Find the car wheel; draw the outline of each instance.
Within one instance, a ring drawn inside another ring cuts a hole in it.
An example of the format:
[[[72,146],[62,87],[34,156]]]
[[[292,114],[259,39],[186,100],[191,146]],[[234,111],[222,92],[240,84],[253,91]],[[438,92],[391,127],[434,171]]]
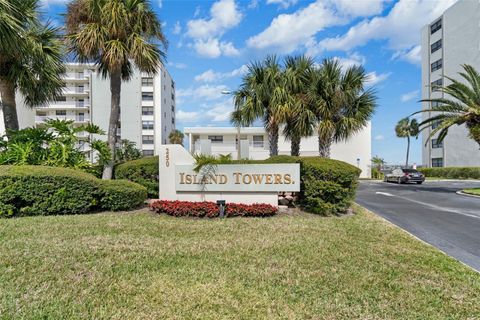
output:
[[[419,185],[423,183],[422,181],[417,181],[417,185],[418,183]]]

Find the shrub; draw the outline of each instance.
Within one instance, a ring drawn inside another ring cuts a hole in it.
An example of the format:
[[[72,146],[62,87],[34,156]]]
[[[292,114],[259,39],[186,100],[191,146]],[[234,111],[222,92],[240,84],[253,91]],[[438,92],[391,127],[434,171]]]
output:
[[[115,167],[115,179],[124,179],[135,182],[143,186],[147,189],[149,198],[158,198],[159,180],[159,160],[158,156],[153,157],[147,157],[140,159],[126,162]]]
[[[0,217],[13,216],[50,215],[73,214],[80,214],[98,210],[114,210],[129,209],[139,204],[141,194],[140,187],[143,191],[144,196],[146,191],[139,185],[123,181],[102,181],[89,174],[74,169],[37,166],[0,166]],[[110,199],[119,199],[126,198],[128,200],[123,199],[121,204],[115,207]]]
[[[177,201],[171,201],[159,200],[150,204],[150,209],[158,213],[163,213],[178,217],[204,217],[211,218],[219,216],[219,209],[216,203],[207,201],[203,202]],[[225,217],[232,217],[238,216],[249,217],[264,217],[276,215],[278,209],[276,207],[266,204],[255,204],[249,205],[243,204],[227,203],[225,209]]]
[[[443,178],[454,179],[480,179],[480,167],[442,167],[438,168],[424,168],[418,169],[427,177]]]

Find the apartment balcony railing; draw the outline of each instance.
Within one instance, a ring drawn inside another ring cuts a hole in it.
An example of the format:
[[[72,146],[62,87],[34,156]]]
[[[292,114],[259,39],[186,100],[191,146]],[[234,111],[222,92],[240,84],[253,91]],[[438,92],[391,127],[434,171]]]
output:
[[[216,155],[222,154],[223,155],[227,154],[231,154],[232,158],[236,160],[237,154],[237,144],[234,142],[219,143],[211,142],[210,146],[211,154]],[[268,143],[264,142],[257,142],[249,141],[248,157],[252,159],[262,159],[268,157],[269,151]],[[201,142],[197,140],[194,143],[193,153],[201,153]]]
[[[38,123],[43,123],[47,120],[49,119],[68,120],[72,120],[76,123],[86,123],[90,122],[90,118],[85,116],[66,116],[55,115],[51,116],[37,116],[35,117],[35,121]]]
[[[89,95],[89,88],[75,87],[64,87],[63,92],[64,95],[87,96]]]
[[[65,81],[76,82],[82,82],[84,83],[89,81],[89,77],[90,73],[89,71],[84,71],[83,73],[73,72],[67,72],[64,76]]]
[[[86,98],[83,102],[79,101],[54,101],[47,105],[42,105],[37,107],[37,109],[86,109],[90,108],[90,100]]]

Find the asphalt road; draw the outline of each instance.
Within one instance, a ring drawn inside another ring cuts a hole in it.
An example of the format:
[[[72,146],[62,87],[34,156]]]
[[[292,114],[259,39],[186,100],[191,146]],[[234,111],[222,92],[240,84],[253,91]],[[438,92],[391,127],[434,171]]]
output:
[[[480,198],[474,198],[455,194],[456,191],[467,188],[480,187],[480,181],[427,181],[423,185],[412,184],[402,184],[368,181],[361,181],[357,195],[356,202],[428,243],[429,243],[451,256],[465,263],[480,272]]]

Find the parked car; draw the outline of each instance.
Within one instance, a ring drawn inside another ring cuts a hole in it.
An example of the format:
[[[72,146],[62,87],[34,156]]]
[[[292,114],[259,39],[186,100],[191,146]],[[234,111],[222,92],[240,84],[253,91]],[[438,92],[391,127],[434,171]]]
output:
[[[400,184],[405,183],[415,182],[418,184],[422,184],[425,180],[425,175],[420,172],[414,169],[404,169],[398,168],[393,170],[392,169],[391,173],[385,174],[384,179],[385,182],[396,182]]]

